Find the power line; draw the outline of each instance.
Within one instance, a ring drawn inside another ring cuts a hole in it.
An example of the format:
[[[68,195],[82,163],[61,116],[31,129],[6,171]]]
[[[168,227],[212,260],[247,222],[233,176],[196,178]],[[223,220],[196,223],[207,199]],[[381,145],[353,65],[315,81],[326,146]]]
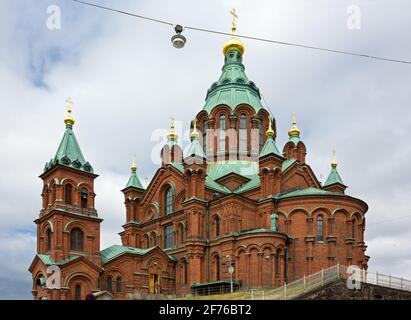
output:
[[[291,46],[308,49],[340,54],[355,56],[372,59],[391,62],[407,64],[411,64],[411,61],[393,59],[371,55],[351,52],[320,47],[302,44],[281,41],[250,36],[244,35],[236,35],[237,37],[247,39],[282,45]],[[168,21],[152,18],[121,10],[116,9],[87,2],[79,0],[71,0],[77,3],[94,7],[118,13],[123,14],[142,19],[171,26],[173,26],[177,24],[175,24]],[[230,33],[214,30],[190,26],[184,26],[185,29],[222,35],[232,36],[232,34]]]

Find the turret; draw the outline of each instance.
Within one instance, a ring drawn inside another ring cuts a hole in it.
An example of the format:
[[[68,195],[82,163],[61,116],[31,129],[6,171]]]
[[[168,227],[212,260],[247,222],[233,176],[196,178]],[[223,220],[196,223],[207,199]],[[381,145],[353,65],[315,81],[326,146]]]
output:
[[[261,183],[261,197],[267,197],[279,193],[280,191],[281,169],[284,159],[281,155],[277,147],[274,139],[275,133],[272,127],[272,120],[269,116],[269,127],[266,133],[267,138],[265,143],[260,153],[259,158],[259,172]]]
[[[175,130],[174,119],[172,116],[170,119],[170,127],[169,131],[167,135],[167,142],[163,147],[161,151],[162,166],[164,167],[165,166],[172,163],[177,163],[181,164],[182,162],[183,153],[181,148],[178,144],[178,136]]]
[[[283,154],[284,158],[289,159],[295,159],[301,163],[301,164],[305,164],[306,149],[305,145],[300,138],[300,133],[301,133],[300,129],[296,126],[296,116],[295,112],[293,113],[292,126],[288,132],[289,140],[286,144],[283,149]]]
[[[126,222],[135,221],[140,221],[141,218],[139,212],[139,203],[142,196],[144,192],[144,188],[140,180],[137,175],[136,170],[137,172],[137,168],[134,159],[131,166],[131,175],[125,187],[122,191],[124,195],[125,199],[126,213]]]
[[[195,198],[205,199],[205,182],[207,165],[206,162],[206,157],[203,149],[199,141],[199,134],[197,130],[197,121],[198,120],[194,119],[194,126],[193,130],[191,134],[191,142],[188,150],[186,155],[184,159],[184,177],[186,185],[186,199]]]
[[[344,192],[347,187],[342,181],[342,180],[337,170],[337,163],[335,153],[335,151],[333,151],[333,158],[331,164],[331,170],[329,175],[322,188],[327,191],[344,193]]]

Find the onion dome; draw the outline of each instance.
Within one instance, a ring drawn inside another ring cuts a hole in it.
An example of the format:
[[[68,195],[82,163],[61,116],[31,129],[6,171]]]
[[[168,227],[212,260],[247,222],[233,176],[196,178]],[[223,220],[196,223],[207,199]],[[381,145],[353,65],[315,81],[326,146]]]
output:
[[[288,132],[289,137],[299,137],[300,133],[300,129],[296,126],[296,114],[297,113],[293,112],[293,116],[292,125],[289,131]]]

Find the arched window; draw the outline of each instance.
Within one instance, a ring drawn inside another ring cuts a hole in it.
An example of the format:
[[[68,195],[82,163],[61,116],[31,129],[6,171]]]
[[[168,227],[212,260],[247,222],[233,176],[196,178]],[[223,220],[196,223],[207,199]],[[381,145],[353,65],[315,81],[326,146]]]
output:
[[[181,284],[185,284],[184,285],[188,283],[188,268],[187,261],[185,260],[183,260],[182,265],[181,280]]]
[[[172,224],[168,225],[164,228],[164,247],[165,249],[174,247],[173,246],[173,228]]]
[[[244,153],[245,152],[247,151],[247,118],[245,114],[241,114],[240,118],[239,137],[239,146],[240,152]]]
[[[75,287],[75,300],[81,300],[81,285],[77,284]]]
[[[264,127],[263,122],[261,119],[258,124],[259,128],[259,150],[261,151],[263,147],[264,143]]]
[[[122,281],[121,277],[118,276],[116,279],[116,292],[121,292],[122,290]]]
[[[180,244],[183,244],[185,240],[184,227],[185,226],[181,223],[179,226],[179,234],[180,238],[179,241],[180,239]]]
[[[112,277],[110,276],[109,275],[106,279],[106,289],[108,292],[112,292],[113,291],[112,288]]]
[[[352,226],[351,235],[352,239],[355,239],[356,228],[355,221],[353,218],[352,222]]]
[[[324,230],[323,222],[323,218],[320,214],[318,217],[317,215],[316,225],[317,237],[317,241],[323,241],[323,228]]]
[[[71,231],[70,238],[71,250],[74,251],[83,251],[83,232],[81,229],[77,228],[73,228]]]
[[[278,275],[279,273],[279,256],[278,252],[277,252],[274,257],[275,261],[274,260],[275,270],[275,274]]]
[[[221,269],[220,262],[220,258],[217,254],[217,256],[215,256],[215,261],[216,275],[216,279],[217,281],[220,280],[220,270],[221,272],[220,267]]]
[[[203,142],[203,148],[204,152],[208,152],[206,151],[207,149],[207,132],[208,126],[206,120],[204,120],[202,128]]]
[[[50,251],[52,246],[52,232],[50,228],[48,228],[46,232],[46,251]]]
[[[44,208],[46,209],[48,207],[49,203],[49,191],[50,190],[46,189],[44,195],[44,204],[45,202]]]
[[[165,191],[165,214],[167,215],[173,212],[173,194],[172,189],[169,185]]]
[[[70,184],[66,184],[65,189],[65,203],[71,205],[72,203],[72,185]]]
[[[225,115],[221,115],[219,119],[219,151],[221,152],[225,152],[225,142],[226,132],[225,134],[226,126],[226,119]]]
[[[52,188],[52,205],[56,200],[56,188],[54,185]]]
[[[219,237],[220,235],[220,220],[218,216],[214,218],[214,235],[215,237]]]
[[[81,208],[87,208],[88,204],[88,190],[86,188],[82,188],[81,191]]]

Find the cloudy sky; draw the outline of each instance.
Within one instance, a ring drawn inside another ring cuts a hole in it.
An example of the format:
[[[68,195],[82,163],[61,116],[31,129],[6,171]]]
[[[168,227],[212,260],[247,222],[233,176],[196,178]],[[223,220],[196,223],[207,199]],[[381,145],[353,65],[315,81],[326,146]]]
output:
[[[160,142],[159,133],[165,133],[171,113],[187,130],[189,121],[201,110],[208,87],[219,77],[223,59],[221,48],[227,37],[186,30],[187,44],[183,50],[174,49],[169,42],[174,30],[170,27],[80,5],[69,0],[3,0],[0,4],[0,101],[2,122],[0,126],[0,256],[0,298],[31,299],[31,277],[27,270],[35,254],[35,220],[40,210],[42,181],[38,177],[47,161],[54,155],[64,131],[65,98],[70,95],[74,101],[75,131],[85,156],[100,176],[96,182],[96,206],[104,222],[102,226],[102,248],[121,241],[118,235],[125,217],[121,190],[129,175],[130,158],[136,154],[139,175],[143,181],[151,178],[157,167],[152,156]],[[307,160],[317,175],[328,175],[332,148],[336,148],[340,175],[349,187],[347,193],[365,200],[368,204],[366,239],[370,257],[369,270],[411,278],[411,212],[409,204],[411,193],[411,170],[407,167],[411,154],[411,145],[407,140],[411,126],[411,65],[391,63],[245,40],[246,50],[244,57],[247,75],[258,85],[277,121],[278,136],[277,143],[281,149],[286,141],[292,111],[297,112],[298,123],[308,150]],[[408,0],[292,1],[152,1],[93,1],[97,3],[185,25],[208,28],[229,32],[231,20],[228,12],[234,5],[239,15],[238,32],[242,34],[407,60],[411,60],[411,44],[408,37],[411,27],[411,10]],[[61,30],[47,29],[47,7],[57,5],[61,10]],[[361,13],[361,29],[351,29],[346,26],[350,15],[346,9],[355,4]]]

